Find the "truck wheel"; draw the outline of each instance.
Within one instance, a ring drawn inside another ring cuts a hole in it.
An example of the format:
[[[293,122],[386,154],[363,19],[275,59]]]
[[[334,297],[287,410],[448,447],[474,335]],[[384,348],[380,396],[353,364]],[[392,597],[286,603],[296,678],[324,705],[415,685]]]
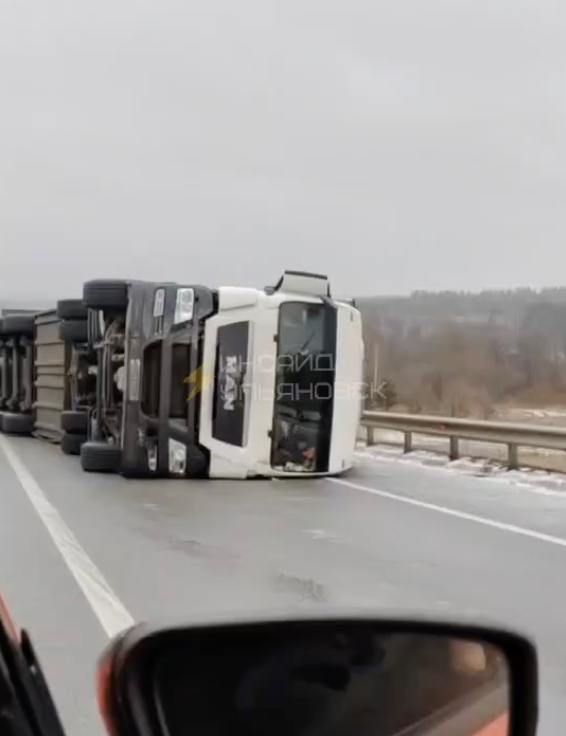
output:
[[[63,319],[59,325],[59,338],[65,342],[76,343],[84,343],[88,341],[88,325],[87,320]]]
[[[85,283],[83,289],[83,301],[86,306],[93,309],[126,310],[128,303],[128,282],[120,280],[94,280]]]
[[[80,452],[82,469],[88,472],[119,472],[121,464],[121,449],[115,445],[111,445],[103,442],[86,442],[81,447]]]
[[[65,432],[62,437],[61,442],[61,449],[64,454],[71,455],[80,455],[81,447],[87,440],[86,435],[78,434],[73,434]]]
[[[4,433],[18,435],[30,435],[34,427],[33,415],[27,414],[23,414],[7,412],[3,412],[1,416],[1,428]]]
[[[0,334],[5,336],[18,335],[29,337],[34,337],[34,332],[35,320],[33,315],[9,315],[4,316],[0,324]]]
[[[76,435],[86,435],[88,430],[88,416],[86,412],[76,411],[63,411],[61,414],[61,427],[66,433]]]
[[[72,320],[86,320],[88,312],[84,302],[80,299],[64,299],[57,302],[56,312],[59,319]]]
[[[187,476],[194,478],[203,478],[207,476],[208,472],[208,459],[207,455],[203,450],[196,446],[187,446]]]

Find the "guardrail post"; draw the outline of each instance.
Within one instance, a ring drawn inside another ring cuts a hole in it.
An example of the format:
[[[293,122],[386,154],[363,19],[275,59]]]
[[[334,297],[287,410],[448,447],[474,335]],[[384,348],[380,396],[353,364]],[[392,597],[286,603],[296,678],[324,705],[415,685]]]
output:
[[[518,446],[512,442],[508,446],[508,470],[515,470],[519,468],[518,455]]]
[[[375,444],[374,429],[373,427],[368,425],[367,427],[366,425],[366,443],[369,447],[370,446]]]
[[[459,459],[459,442],[458,437],[454,436],[450,436],[450,441],[449,458],[451,461]]]
[[[405,432],[404,433],[404,453],[408,453],[412,452],[412,432],[408,431],[407,431]]]

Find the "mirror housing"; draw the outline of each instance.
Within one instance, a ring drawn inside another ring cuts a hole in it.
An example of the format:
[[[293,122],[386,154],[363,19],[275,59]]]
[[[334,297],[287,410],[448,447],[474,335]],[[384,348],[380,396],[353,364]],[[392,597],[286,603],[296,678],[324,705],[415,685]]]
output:
[[[537,665],[534,647],[523,637],[496,629],[447,623],[350,617],[294,620],[246,621],[154,629],[145,625],[135,626],[112,643],[99,663],[99,704],[111,736],[177,736],[181,733],[192,736],[285,734],[289,736],[307,736],[311,734],[367,736],[369,712],[373,736],[535,736],[537,719]],[[410,693],[419,693],[419,704]]]
[[[8,607],[0,595],[0,733],[18,734],[18,736],[35,736],[46,733],[52,736],[64,736],[62,725],[40,664],[35,653],[32,643],[26,631],[19,629],[11,617]]]

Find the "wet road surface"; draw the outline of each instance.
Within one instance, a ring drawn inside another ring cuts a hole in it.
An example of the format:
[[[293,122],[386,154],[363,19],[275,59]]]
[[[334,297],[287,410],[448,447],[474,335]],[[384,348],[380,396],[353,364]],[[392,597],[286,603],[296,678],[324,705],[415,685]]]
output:
[[[566,564],[566,495],[548,494],[496,480],[458,475],[446,470],[359,456],[357,467],[344,478],[303,481],[139,481],[82,472],[77,459],[63,456],[57,447],[36,440],[0,437],[0,587],[21,624],[31,630],[69,734],[98,734],[103,731],[94,700],[94,665],[110,634],[129,620],[201,618],[217,611],[288,609],[295,612],[314,607],[358,607],[388,614],[435,614],[440,618],[465,618],[510,626],[534,637],[540,651],[542,670],[542,717],[540,733],[546,736],[560,732],[566,711],[566,597],[562,592],[563,569]]]

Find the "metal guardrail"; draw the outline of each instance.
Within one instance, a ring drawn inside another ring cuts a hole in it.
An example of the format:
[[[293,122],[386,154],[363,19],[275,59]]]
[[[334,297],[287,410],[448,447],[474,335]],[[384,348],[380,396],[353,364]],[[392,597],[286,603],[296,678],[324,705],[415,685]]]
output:
[[[566,428],[487,421],[428,415],[416,415],[374,411],[363,411],[361,424],[366,428],[368,445],[375,445],[374,429],[385,429],[398,431],[404,434],[404,453],[412,452],[414,434],[445,437],[449,440],[449,456],[452,461],[459,458],[459,440],[464,439],[506,445],[508,449],[507,465],[509,469],[517,469],[519,465],[518,458],[518,447],[523,446],[566,451]]]

